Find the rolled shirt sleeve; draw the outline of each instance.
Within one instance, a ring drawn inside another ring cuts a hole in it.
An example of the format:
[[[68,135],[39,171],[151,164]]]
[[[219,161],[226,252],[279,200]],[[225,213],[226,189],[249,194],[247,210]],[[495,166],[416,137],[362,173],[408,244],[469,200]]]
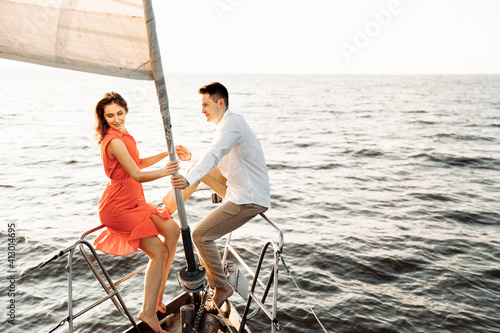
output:
[[[197,164],[193,168],[190,173],[185,176],[190,185],[199,181],[211,170],[218,165],[221,159],[230,152],[233,147],[242,139],[243,135],[239,123],[230,119],[224,119],[225,121],[216,128],[215,134],[211,144],[208,150]],[[196,156],[195,159],[199,157]]]
[[[227,188],[225,199],[236,204],[254,203],[266,207],[270,207],[270,187],[267,166],[262,148],[258,139],[241,115],[233,113],[228,109],[219,123],[216,127],[213,140],[208,150],[185,177],[191,185],[199,181],[217,165],[221,173],[227,180],[226,184]],[[192,162],[196,163],[196,156],[192,156]]]

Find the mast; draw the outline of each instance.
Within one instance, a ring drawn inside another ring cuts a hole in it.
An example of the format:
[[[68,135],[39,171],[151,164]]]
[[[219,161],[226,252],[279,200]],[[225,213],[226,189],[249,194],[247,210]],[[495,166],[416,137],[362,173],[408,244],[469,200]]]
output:
[[[163,121],[168,150],[170,161],[176,161],[175,147],[173,141],[172,129],[167,92],[156,31],[156,25],[151,0],[143,0],[145,19],[148,36],[149,52],[153,76],[155,82],[160,110]],[[191,292],[199,292],[204,286],[206,273],[204,269],[196,265],[194,255],[190,229],[187,221],[182,191],[179,189],[175,189],[175,196],[178,214],[181,226],[181,230],[187,267],[181,270],[180,275],[185,290]]]

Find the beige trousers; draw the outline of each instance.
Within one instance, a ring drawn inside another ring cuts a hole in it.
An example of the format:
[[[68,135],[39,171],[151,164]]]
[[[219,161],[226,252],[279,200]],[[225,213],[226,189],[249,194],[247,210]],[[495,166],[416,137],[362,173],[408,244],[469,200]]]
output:
[[[192,236],[200,257],[200,261],[207,271],[207,279],[211,287],[225,287],[229,284],[224,273],[220,255],[215,241],[224,235],[230,233],[243,225],[258,214],[265,212],[268,208],[255,204],[244,204],[240,205],[229,202],[225,202],[198,223],[193,230]]]

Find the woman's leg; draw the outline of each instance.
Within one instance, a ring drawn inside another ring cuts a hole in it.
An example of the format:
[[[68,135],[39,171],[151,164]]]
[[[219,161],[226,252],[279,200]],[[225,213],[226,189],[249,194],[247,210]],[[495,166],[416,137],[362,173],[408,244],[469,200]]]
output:
[[[176,210],[177,209],[174,189],[171,189],[167,194],[162,200],[166,207],[170,210],[170,214],[173,214]],[[198,182],[183,190],[182,191],[183,197],[183,201],[186,201],[196,190],[200,183],[201,182]]]
[[[218,166],[217,166],[201,179],[201,181],[208,186],[220,196],[223,198],[225,198],[227,186],[226,185],[226,178],[222,175]],[[166,207],[170,210],[171,214],[173,214],[177,208],[175,198],[174,191],[172,188],[162,200]],[[195,192],[201,182],[198,182],[183,190],[182,189],[183,197],[184,202]],[[191,168],[186,172],[189,173]]]
[[[160,286],[157,297],[156,310],[165,313],[165,308],[162,303],[163,295],[170,269],[174,259],[180,234],[179,226],[177,224],[173,219],[163,219],[153,213],[153,221],[157,229],[160,234],[164,239],[163,243],[166,247],[168,252],[168,256],[165,263],[163,274]]]
[[[141,239],[139,248],[145,252],[150,259],[145,276],[144,299],[142,311],[139,313],[138,318],[150,326],[155,332],[164,333],[166,332],[161,327],[156,314],[156,303],[161,283],[166,260],[167,260],[168,256],[167,248],[165,246],[157,236],[152,236]]]
[[[216,166],[206,175],[201,179],[201,183],[202,182],[208,186],[220,196],[225,199],[227,187],[226,185],[227,179],[222,175],[218,166]]]

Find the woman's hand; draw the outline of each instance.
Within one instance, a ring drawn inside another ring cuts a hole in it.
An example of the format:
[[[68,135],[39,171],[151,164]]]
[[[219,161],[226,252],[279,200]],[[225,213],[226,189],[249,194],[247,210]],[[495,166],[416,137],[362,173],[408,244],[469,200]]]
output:
[[[179,170],[180,169],[178,161],[169,161],[164,168],[164,176],[169,176],[173,174]]]
[[[177,145],[175,148],[175,152],[180,161],[190,161],[192,156],[190,150],[184,146],[180,145]]]

